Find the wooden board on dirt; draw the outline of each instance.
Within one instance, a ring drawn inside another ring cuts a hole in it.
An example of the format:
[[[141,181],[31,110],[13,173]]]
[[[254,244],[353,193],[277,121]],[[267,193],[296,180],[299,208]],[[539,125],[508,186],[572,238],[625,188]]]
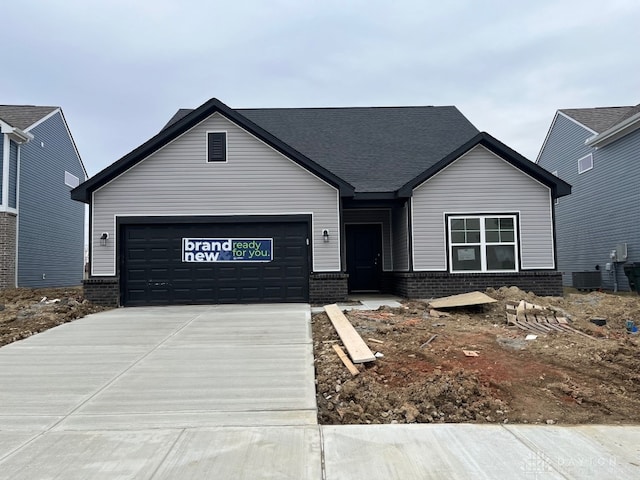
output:
[[[375,356],[355,329],[336,304],[325,305],[324,309],[337,332],[349,355],[354,363],[363,363],[377,360]]]
[[[333,347],[338,356],[353,376],[359,375],[359,371],[355,365],[351,361],[344,352],[340,346],[334,344]]]
[[[498,301],[481,292],[475,291],[468,293],[455,295],[436,299],[429,302],[430,306],[435,309],[442,308],[447,308],[468,306],[485,304],[497,302]]]

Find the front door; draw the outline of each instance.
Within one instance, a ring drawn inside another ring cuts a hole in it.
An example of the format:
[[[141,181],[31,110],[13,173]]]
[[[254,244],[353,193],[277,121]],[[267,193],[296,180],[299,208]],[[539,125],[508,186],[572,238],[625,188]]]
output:
[[[382,229],[381,225],[373,224],[353,224],[345,226],[346,240],[347,245],[346,249],[347,267],[349,291],[379,291],[382,266]]]

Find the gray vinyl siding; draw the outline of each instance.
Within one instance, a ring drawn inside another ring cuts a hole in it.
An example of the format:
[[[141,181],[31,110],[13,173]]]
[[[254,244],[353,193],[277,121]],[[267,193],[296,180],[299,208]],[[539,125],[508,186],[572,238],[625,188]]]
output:
[[[409,271],[409,254],[408,243],[409,239],[408,234],[408,211],[409,213],[408,201],[401,207],[394,208],[392,215],[393,247],[393,266],[395,271]]]
[[[572,194],[559,200],[556,210],[558,269],[563,272],[563,284],[571,286],[573,272],[594,271],[597,264],[600,268],[603,288],[614,289],[613,271],[606,271],[605,266],[610,261],[609,254],[619,243],[628,243],[628,262],[640,262],[640,218],[638,206],[640,202],[640,171],[637,164],[640,159],[640,131],[636,131],[604,147],[593,149],[583,144],[593,134],[560,115],[554,124],[538,163],[549,171],[557,170],[560,177],[572,185]],[[577,160],[590,153],[593,155],[593,169],[578,175]],[[622,265],[618,265],[617,274],[618,287],[622,290],[629,290],[628,281],[623,271]]]
[[[216,113],[186,133],[95,192],[93,196],[92,265],[92,275],[115,275],[115,241],[109,241],[106,247],[100,245],[99,238],[102,232],[107,232],[115,240],[115,221],[117,215],[132,216],[170,215],[175,216],[210,215],[275,215],[309,213],[313,215],[312,235],[313,269],[317,271],[340,271],[340,233],[337,190],[260,141],[222,116]],[[227,131],[227,162],[207,162],[206,155],[206,131]],[[329,243],[323,242],[322,229],[336,232]]]
[[[522,269],[554,269],[553,227],[550,190],[483,147],[477,146],[430,179],[414,190],[412,210],[414,270],[447,271],[447,252],[445,214],[502,213],[519,213],[519,233],[520,263]]]
[[[16,208],[17,190],[17,183],[18,161],[18,146],[15,142],[10,142],[9,170],[9,191],[8,206],[11,208]]]
[[[382,228],[383,267],[384,272],[393,270],[392,251],[393,242],[391,234],[391,213],[390,209],[345,209],[343,212],[343,224],[380,224]]]
[[[24,287],[40,287],[80,285],[83,277],[84,249],[84,205],[70,199],[70,188],[63,183],[65,170],[84,180],[84,171],[60,113],[57,113],[29,131],[35,138],[20,147],[20,185],[18,195],[18,285]]]

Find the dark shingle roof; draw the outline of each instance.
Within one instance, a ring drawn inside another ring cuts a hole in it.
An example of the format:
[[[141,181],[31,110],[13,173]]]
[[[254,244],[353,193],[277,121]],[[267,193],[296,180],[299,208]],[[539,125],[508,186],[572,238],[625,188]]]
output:
[[[54,106],[12,105],[0,105],[0,119],[12,126],[22,130],[26,129],[53,111],[59,108]]]
[[[562,109],[560,111],[587,127],[593,130],[597,133],[602,133],[615,125],[632,116],[640,111],[640,105],[634,106],[606,107],[573,109]]]
[[[375,107],[319,108],[245,109],[235,110],[296,150],[354,186],[357,192],[393,192],[476,135],[478,131],[454,106],[426,107]],[[189,114],[190,110],[180,109],[166,126]]]

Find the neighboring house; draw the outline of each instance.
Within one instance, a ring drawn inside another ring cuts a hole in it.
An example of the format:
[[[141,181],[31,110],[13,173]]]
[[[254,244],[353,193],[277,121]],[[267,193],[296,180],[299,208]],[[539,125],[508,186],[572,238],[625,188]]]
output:
[[[562,294],[561,278],[555,267],[553,199],[570,193],[570,186],[485,133],[481,133],[454,107],[232,109],[214,98],[194,110],[180,110],[159,134],[72,191],[72,198],[90,205],[90,276],[85,282],[85,295],[98,302],[127,305],[254,302],[324,302],[344,299],[349,292],[382,291],[409,297],[429,297],[513,284],[543,294]]]
[[[61,109],[57,107],[0,105],[0,288],[15,287],[47,287],[80,285],[83,277],[84,223],[85,207],[69,199],[69,191],[88,178]]]
[[[640,171],[637,164],[640,159],[640,105],[623,107],[564,109],[557,111],[537,159],[537,164],[572,184],[572,195],[557,202],[556,209],[558,268],[562,272],[564,285],[588,288],[602,287],[608,289],[630,290],[623,268],[625,262],[640,262]]]

